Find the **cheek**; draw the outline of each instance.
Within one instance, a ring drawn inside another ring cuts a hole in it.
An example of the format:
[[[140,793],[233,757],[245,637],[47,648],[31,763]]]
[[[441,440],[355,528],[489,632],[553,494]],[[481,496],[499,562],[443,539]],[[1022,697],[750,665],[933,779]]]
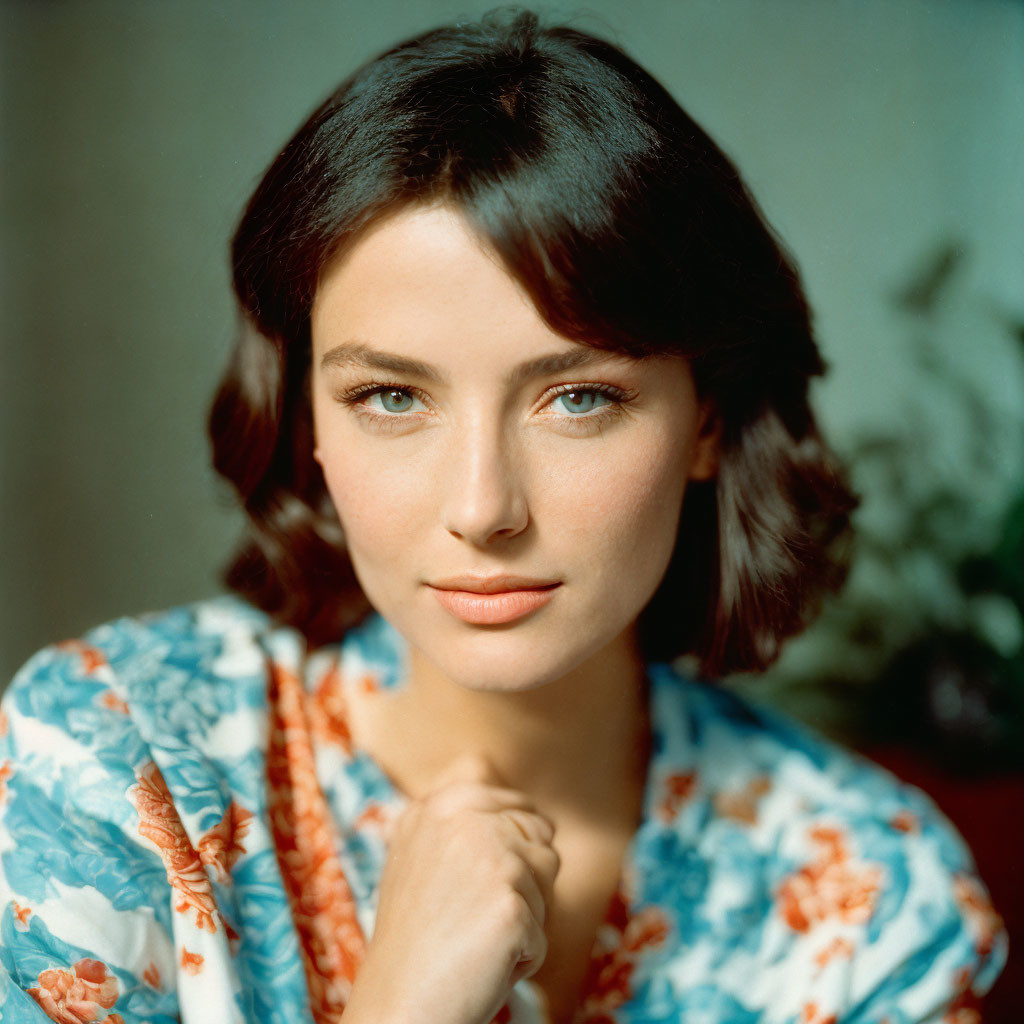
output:
[[[407,465],[401,460],[396,462],[370,459],[355,446],[342,449],[321,446],[321,462],[325,482],[345,534],[347,547],[354,560],[379,559],[383,554],[396,553],[395,537],[412,537],[414,524],[420,514],[419,503],[423,501],[422,486],[418,487],[416,465]]]
[[[639,588],[655,585],[671,556],[684,491],[691,442],[685,425],[672,423],[633,431],[595,446],[560,440],[557,444],[540,446],[527,457],[521,481],[542,548],[544,564],[568,570],[570,562],[593,578],[593,573],[612,581],[628,578]],[[417,446],[388,445],[387,458],[381,458],[379,447],[359,444],[358,439],[333,437],[320,434],[320,459],[327,488],[336,509],[356,572],[403,561],[434,547],[441,532],[439,503],[442,497],[429,484],[444,476],[424,470],[431,458]]]
[[[662,571],[673,548],[686,480],[686,443],[670,435],[653,435],[627,443],[605,446],[596,457],[581,465],[567,466],[545,487],[548,507],[559,507],[563,536],[572,536],[575,544],[589,547],[611,573],[629,567],[632,574]]]

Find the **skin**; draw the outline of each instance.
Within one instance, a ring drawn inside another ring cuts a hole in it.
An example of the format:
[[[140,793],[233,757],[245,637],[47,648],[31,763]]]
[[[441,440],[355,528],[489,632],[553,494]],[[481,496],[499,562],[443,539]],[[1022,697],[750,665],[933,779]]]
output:
[[[454,762],[437,780],[433,794],[410,803],[389,840],[389,854],[381,880],[375,930],[343,1015],[345,1024],[489,1024],[519,979],[535,977],[549,950],[545,932],[560,860],[553,844],[554,828],[522,792],[499,786],[485,758],[471,754]],[[556,1024],[571,1018],[576,993],[570,989],[565,1006],[549,1017]]]
[[[397,836],[394,849],[445,849],[438,837],[456,826],[430,803],[452,783],[454,766],[472,760],[476,802],[468,813],[482,859],[495,843],[507,852],[529,834],[531,845],[513,851],[527,873],[497,872],[533,911],[512,942],[537,971],[537,926],[546,922],[552,946],[586,946],[589,924],[574,938],[572,904],[585,902],[564,871],[554,892],[529,887],[559,869],[536,859],[552,846],[546,829],[554,823],[562,860],[616,866],[639,816],[646,759],[645,670],[635,640],[635,619],[656,590],[669,563],[687,482],[715,474],[718,442],[712,411],[698,400],[689,366],[676,356],[637,360],[588,348],[553,332],[494,254],[455,209],[437,205],[407,207],[381,220],[323,271],[312,312],[312,396],[317,458],[339,516],[355,572],[370,602],[406,639],[409,651],[403,687],[353,710],[355,735],[413,801],[420,825]],[[504,625],[468,625],[443,607],[428,584],[461,574],[513,574],[560,582],[550,603]],[[449,948],[444,959],[483,985],[478,1002],[449,1019],[469,1022],[503,996],[521,957],[477,937],[460,957]],[[406,925],[420,904],[424,930],[438,919],[427,893],[449,906],[456,879],[481,868],[468,841],[453,846],[447,872],[392,881]],[[393,986],[397,961],[415,962],[408,927],[389,929],[379,916],[372,957]],[[509,378],[525,362],[574,354],[598,357],[584,366]],[[501,808],[478,803],[499,786],[521,795],[523,818],[512,834]],[[437,378],[364,366],[383,352],[430,366]],[[449,987],[434,1012],[452,1013]],[[497,974],[472,958],[488,951]]]
[[[640,665],[633,641],[633,622],[660,582],[671,556],[686,482],[714,473],[716,444],[685,360],[668,357],[639,361],[586,348],[551,331],[514,281],[455,211],[439,206],[406,209],[382,221],[322,275],[312,315],[315,454],[341,521],[353,567],[370,602],[410,642],[409,687],[448,703],[447,718],[473,717],[472,732],[497,715],[501,727],[480,735],[480,745],[509,728],[509,714],[528,714],[584,680],[588,694],[620,689],[623,676],[635,678]],[[463,573],[510,573],[562,581],[551,602],[526,618],[503,626],[469,626],[441,607],[427,583]],[[322,366],[325,353],[351,342],[432,365],[448,381],[444,384],[345,363]],[[504,379],[520,362],[575,350],[600,355],[600,361],[584,368],[532,378],[509,390]],[[608,401],[583,414],[571,412],[552,387],[595,383],[615,386],[632,397],[624,406]],[[348,405],[337,396],[354,387],[379,382],[417,389],[409,410],[388,413],[379,394]]]

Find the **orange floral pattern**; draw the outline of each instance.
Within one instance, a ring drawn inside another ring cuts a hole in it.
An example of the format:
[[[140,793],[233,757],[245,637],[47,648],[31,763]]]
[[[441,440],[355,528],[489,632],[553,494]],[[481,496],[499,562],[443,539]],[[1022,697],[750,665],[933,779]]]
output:
[[[855,948],[852,942],[846,938],[836,937],[831,943],[823,948],[815,955],[814,960],[819,969],[823,969],[831,962],[836,959],[851,959],[854,954]]]
[[[270,818],[278,860],[300,940],[313,1014],[317,1024],[339,1022],[365,951],[365,940],[358,922],[354,898],[336,853],[330,813],[316,778],[305,693],[297,676],[276,664],[270,671],[271,738],[267,758]]]
[[[99,702],[103,707],[120,713],[125,715],[129,715],[129,708],[126,702],[110,690],[106,690],[99,696]]]
[[[137,783],[128,790],[128,796],[139,816],[138,832],[155,844],[166,869],[168,881],[178,894],[175,910],[180,913],[193,915],[197,927],[212,934],[217,930],[217,913],[211,886],[198,853],[192,846],[175,808],[165,782],[156,764],[150,762],[136,773]]]
[[[14,776],[14,769],[13,764],[10,758],[5,758],[0,764],[0,805],[3,805],[6,800],[7,794],[7,783]]]
[[[950,1006],[943,1018],[943,1024],[980,1024],[982,1018],[978,1006],[978,1001],[971,990],[971,983],[970,972],[964,968],[957,972],[954,982],[958,995]]]
[[[648,905],[631,915],[625,895],[620,887],[613,898],[604,923],[598,933],[598,940],[583,988],[584,996],[573,1024],[615,1024],[614,1011],[628,1003],[633,998],[632,981],[638,961],[646,951],[662,946],[672,930],[668,919],[660,908]]]
[[[306,699],[306,708],[311,729],[316,737],[330,743],[340,746],[347,755],[352,753],[352,737],[348,721],[347,707],[340,670],[335,664],[321,676]]]
[[[979,955],[983,957],[990,953],[998,937],[1003,931],[1002,917],[996,912],[986,891],[977,879],[971,875],[961,873],[955,876],[953,883],[954,897],[970,928],[975,940],[975,947]]]
[[[91,675],[99,668],[107,664],[106,658],[102,651],[79,640],[68,640],[55,645],[58,649],[78,654],[81,660],[81,669],[84,675]]]
[[[836,1024],[837,1016],[833,1013],[825,1015],[814,1002],[809,1002],[804,1004],[799,1020],[799,1024]]]
[[[945,1014],[943,1018],[944,1024],[981,1024],[982,1018],[980,1013],[977,1009],[969,1007],[954,1007]]]
[[[118,997],[119,987],[116,979],[108,974],[107,966],[98,959],[80,959],[69,969],[54,968],[45,970],[39,974],[36,987],[28,989],[28,993],[51,1019],[59,1024],[84,1024],[97,1020],[99,1011],[112,1009]],[[103,1015],[108,1021],[117,1019],[117,1015]]]
[[[729,818],[744,824],[756,824],[761,799],[772,790],[771,780],[763,775],[749,781],[743,789],[731,792],[725,791],[714,794],[712,801],[714,809],[719,816]]]
[[[819,848],[818,857],[783,881],[778,893],[780,910],[787,924],[797,932],[807,932],[816,924],[832,918],[851,924],[865,923],[874,911],[882,876],[881,866],[860,864],[851,857],[842,830],[821,826],[811,829],[810,838]]]
[[[300,635],[234,597],[162,614],[114,623],[59,651],[42,651],[8,691],[0,710],[0,840],[4,853],[0,908],[7,907],[5,949],[46,1020],[73,1024],[122,1024],[130,968],[144,1014],[231,1017],[236,994],[249,1006],[271,1007],[282,1020],[339,1021],[367,946],[359,922],[371,920],[391,827],[403,801],[381,766],[355,755],[364,695],[401,684],[401,639],[379,615],[346,632],[336,650],[310,650]],[[621,867],[620,887],[598,929],[574,1024],[633,1024],[654,1019],[785,1020],[793,1024],[825,1024],[849,1011],[878,1024],[930,1007],[949,1024],[978,1024],[977,999],[989,988],[1005,957],[1005,934],[961,843],[930,805],[863,762],[767,715],[723,688],[709,687],[664,664],[649,667],[652,742],[642,817]],[[37,901],[57,848],[85,867],[75,879],[86,897]],[[543,994],[521,990],[494,1019],[507,1024]],[[103,939],[89,954],[66,943],[88,933]],[[239,913],[233,929],[217,908],[221,895]]]
[[[894,830],[908,834],[920,831],[920,825],[918,817],[910,811],[904,810],[893,816],[889,823]]]
[[[181,953],[180,962],[181,968],[187,973],[193,976],[197,975],[202,971],[204,963],[204,957],[200,954],[191,952],[184,947]]]
[[[363,829],[369,827],[375,828],[386,840],[395,822],[395,816],[392,810],[378,803],[371,801],[356,820],[355,825],[356,829]]]
[[[209,829],[201,838],[198,844],[198,852],[201,862],[215,869],[220,880],[227,881],[234,866],[240,856],[246,852],[242,842],[248,833],[253,817],[252,813],[232,800],[218,824]]]
[[[663,783],[664,793],[658,807],[658,815],[663,821],[670,822],[676,818],[683,804],[692,797],[696,789],[697,777],[693,771],[686,773],[674,773],[667,776]]]

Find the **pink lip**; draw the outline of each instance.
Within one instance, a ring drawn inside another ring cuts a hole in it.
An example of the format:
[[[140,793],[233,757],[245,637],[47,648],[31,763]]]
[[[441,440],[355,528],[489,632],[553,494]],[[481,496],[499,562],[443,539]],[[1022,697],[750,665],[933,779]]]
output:
[[[463,591],[480,594],[490,594],[529,589],[542,589],[556,586],[560,581],[548,579],[534,578],[503,574],[486,576],[482,575],[466,574],[436,581],[430,585],[437,589],[452,591]]]
[[[501,624],[514,621],[540,608],[552,599],[554,590],[561,584],[537,582],[535,586],[522,586],[523,578],[504,577],[478,578],[463,578],[458,581],[449,580],[431,587],[440,604],[457,617],[470,624]],[[473,590],[452,588],[452,583],[462,582],[462,586],[471,586]],[[518,585],[510,588],[510,581],[515,581]]]

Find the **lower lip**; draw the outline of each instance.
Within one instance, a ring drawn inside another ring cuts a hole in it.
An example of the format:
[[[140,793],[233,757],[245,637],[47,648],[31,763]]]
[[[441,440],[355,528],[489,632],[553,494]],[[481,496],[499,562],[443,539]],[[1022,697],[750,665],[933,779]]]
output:
[[[457,617],[470,624],[496,625],[511,622],[530,614],[546,604],[552,599],[556,586],[543,589],[528,589],[488,594],[432,588],[440,604]]]

